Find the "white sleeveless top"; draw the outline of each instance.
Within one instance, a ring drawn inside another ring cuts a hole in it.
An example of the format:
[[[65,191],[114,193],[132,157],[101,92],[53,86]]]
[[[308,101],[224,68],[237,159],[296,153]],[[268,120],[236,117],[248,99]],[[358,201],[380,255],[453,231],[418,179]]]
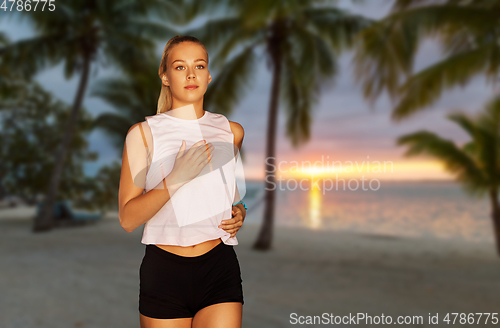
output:
[[[141,244],[154,244],[188,246],[195,245],[205,241],[221,238],[224,243],[230,245],[238,245],[237,236],[231,237],[229,233],[218,227],[222,220],[231,219],[232,205],[234,200],[236,186],[234,137],[228,120],[224,115],[205,111],[204,116],[195,120],[190,120],[174,117],[166,113],[162,113],[145,117],[151,132],[153,143],[153,155],[150,166],[146,174],[145,193],[157,186],[171,171],[183,140],[186,144],[186,151],[199,141],[203,140],[214,145],[211,162],[207,164],[195,178],[178,189],[167,203],[145,224]]]

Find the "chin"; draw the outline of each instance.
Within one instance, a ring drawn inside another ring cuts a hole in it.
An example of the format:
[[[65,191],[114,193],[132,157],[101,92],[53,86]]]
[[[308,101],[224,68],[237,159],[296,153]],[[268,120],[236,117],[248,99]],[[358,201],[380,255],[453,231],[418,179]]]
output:
[[[198,90],[194,92],[192,91],[187,91],[191,93],[185,93],[184,96],[185,99],[189,99],[193,100],[195,99],[199,99],[204,96],[205,92],[206,91],[200,90]]]
[[[194,97],[184,97],[180,99],[183,102],[189,104],[193,104],[197,102],[202,99],[203,99],[203,95],[202,97],[198,96]]]

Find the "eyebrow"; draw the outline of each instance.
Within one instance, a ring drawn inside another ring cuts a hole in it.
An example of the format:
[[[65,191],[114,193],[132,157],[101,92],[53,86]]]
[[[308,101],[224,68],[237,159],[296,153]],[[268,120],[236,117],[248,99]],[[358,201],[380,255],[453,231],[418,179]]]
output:
[[[176,60],[172,62],[172,66],[175,62],[179,61],[180,62],[186,62],[183,60]],[[198,59],[193,62],[196,62],[202,61],[206,62],[204,59]]]

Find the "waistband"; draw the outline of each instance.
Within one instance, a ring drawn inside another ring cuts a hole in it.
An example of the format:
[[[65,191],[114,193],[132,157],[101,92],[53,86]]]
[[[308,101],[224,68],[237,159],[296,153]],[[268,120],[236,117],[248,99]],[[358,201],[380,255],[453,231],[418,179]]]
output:
[[[192,257],[188,256],[183,256],[172,253],[163,249],[159,247],[154,244],[150,244],[146,245],[146,251],[151,251],[162,256],[166,259],[171,260],[178,262],[184,263],[188,263],[201,261],[209,259],[213,257],[219,253],[224,249],[233,246],[224,244],[225,243],[221,241],[219,244],[207,252],[201,255]]]

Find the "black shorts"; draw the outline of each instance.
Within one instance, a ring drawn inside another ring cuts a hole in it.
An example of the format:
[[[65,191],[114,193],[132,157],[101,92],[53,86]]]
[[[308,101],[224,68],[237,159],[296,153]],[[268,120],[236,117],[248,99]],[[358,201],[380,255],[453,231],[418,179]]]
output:
[[[191,257],[180,256],[164,250],[154,245],[146,245],[145,253],[140,268],[140,279],[139,312],[144,316],[161,319],[186,318],[192,317],[201,309],[212,304],[228,302],[240,302],[244,305],[241,274],[238,259],[232,245],[227,245],[221,242],[216,246],[206,253],[199,256]]]

